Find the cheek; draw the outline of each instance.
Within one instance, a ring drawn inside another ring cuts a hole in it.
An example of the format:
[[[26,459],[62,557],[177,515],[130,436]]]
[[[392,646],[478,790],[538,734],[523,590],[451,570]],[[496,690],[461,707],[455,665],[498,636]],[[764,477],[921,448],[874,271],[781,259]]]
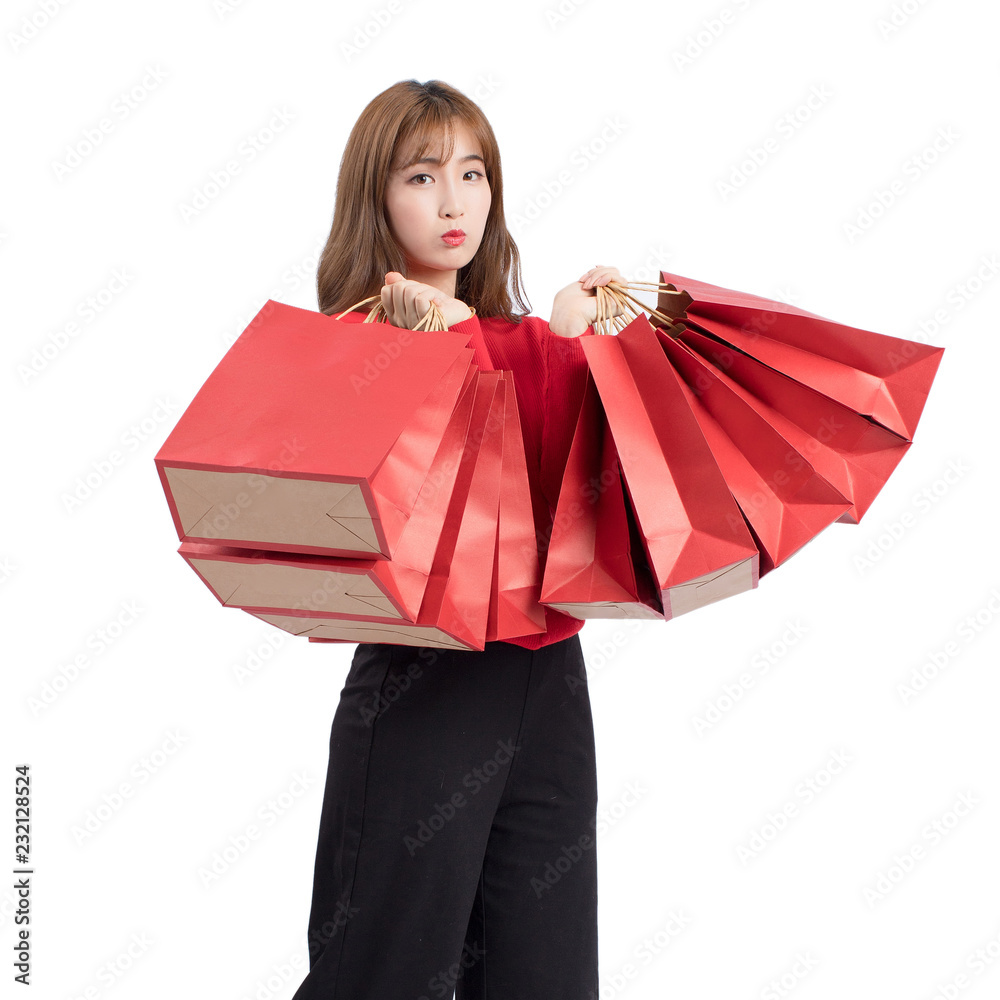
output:
[[[480,207],[482,215],[485,219],[489,211],[492,203],[492,195],[489,189],[487,187],[483,192],[481,199]]]
[[[420,227],[423,222],[423,210],[418,201],[404,197],[387,200],[387,213],[395,230],[402,235],[409,233]]]

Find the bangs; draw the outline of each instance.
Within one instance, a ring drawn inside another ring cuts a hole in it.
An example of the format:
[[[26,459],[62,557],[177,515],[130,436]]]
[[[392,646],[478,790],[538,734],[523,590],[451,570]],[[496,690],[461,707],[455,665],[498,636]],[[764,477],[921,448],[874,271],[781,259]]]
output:
[[[456,124],[463,124],[469,129],[478,145],[478,151],[484,161],[488,180],[492,179],[493,167],[490,145],[487,141],[477,120],[467,120],[464,116],[453,113],[441,113],[445,110],[431,104],[420,117],[411,122],[405,122],[401,125],[394,147],[390,171],[396,172],[408,169],[426,156],[438,157],[443,162],[449,161],[454,153]]]

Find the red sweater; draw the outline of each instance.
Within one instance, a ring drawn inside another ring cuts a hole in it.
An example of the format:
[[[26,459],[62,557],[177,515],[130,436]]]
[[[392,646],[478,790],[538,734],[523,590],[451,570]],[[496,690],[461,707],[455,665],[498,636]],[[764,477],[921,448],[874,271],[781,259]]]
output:
[[[474,361],[483,370],[512,370],[525,451],[540,562],[543,570],[559,491],[587,377],[587,364],[579,338],[558,336],[552,333],[547,322],[538,316],[526,315],[519,323],[477,316],[452,325],[449,331],[470,334],[469,346],[475,349]],[[585,621],[545,607],[546,632],[503,640],[531,650],[577,634]],[[353,321],[363,320],[368,311],[347,314],[344,318]],[[591,325],[582,336],[594,335]]]

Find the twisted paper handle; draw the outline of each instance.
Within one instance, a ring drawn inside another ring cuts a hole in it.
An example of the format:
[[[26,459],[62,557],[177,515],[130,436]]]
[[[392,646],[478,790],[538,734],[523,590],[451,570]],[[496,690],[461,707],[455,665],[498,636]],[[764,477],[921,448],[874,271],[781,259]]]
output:
[[[684,290],[679,291],[670,283],[637,281],[622,283],[611,281],[604,285],[594,285],[597,295],[597,317],[593,325],[595,333],[607,335],[622,330],[643,311],[649,313],[651,320],[657,320],[654,325],[667,331],[671,336],[676,337],[687,328],[682,322],[674,322],[680,317],[685,317],[685,311],[693,298]],[[667,313],[647,305],[629,293],[628,289],[639,290],[650,288],[670,297]],[[615,316],[611,315],[615,304],[623,310],[622,314]]]
[[[363,322],[367,323],[376,322],[387,323],[387,316],[381,298],[381,294],[377,294],[364,299],[340,313],[335,318],[340,319],[343,315],[369,303],[375,301],[376,303],[371,309]],[[447,330],[448,326],[444,321],[443,313],[438,305],[432,301],[429,309],[413,329],[434,332]],[[469,318],[475,315],[475,307],[469,307],[472,311]]]

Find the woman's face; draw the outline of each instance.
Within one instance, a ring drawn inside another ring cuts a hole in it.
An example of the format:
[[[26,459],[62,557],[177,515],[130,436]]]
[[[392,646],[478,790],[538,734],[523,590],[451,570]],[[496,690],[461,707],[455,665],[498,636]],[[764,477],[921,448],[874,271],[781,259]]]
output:
[[[470,262],[481,244],[491,201],[491,191],[486,177],[482,151],[468,127],[458,122],[453,124],[455,140],[451,158],[445,163],[434,162],[443,154],[443,134],[439,136],[439,147],[427,150],[427,159],[395,172],[388,179],[385,196],[385,204],[390,230],[406,257],[408,269],[406,277],[421,281],[435,278],[434,271],[454,272]],[[464,240],[442,237],[454,229],[464,232]]]

